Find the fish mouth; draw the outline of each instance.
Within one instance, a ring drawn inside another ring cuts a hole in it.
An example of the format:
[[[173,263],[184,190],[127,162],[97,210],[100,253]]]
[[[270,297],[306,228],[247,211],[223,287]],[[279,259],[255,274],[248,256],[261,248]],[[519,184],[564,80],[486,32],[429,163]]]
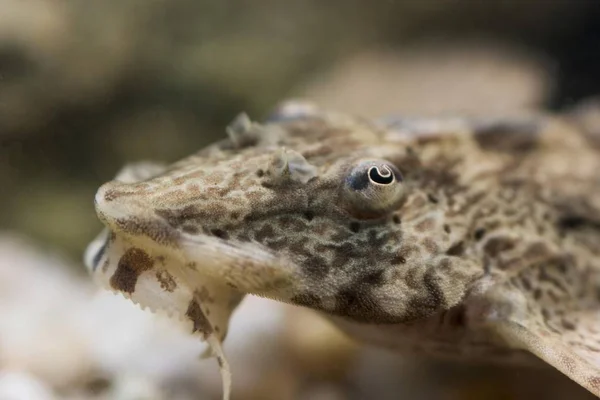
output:
[[[90,242],[86,249],[84,253],[83,260],[86,267],[89,273],[94,273],[98,267],[106,251],[109,244],[110,231],[106,228],[105,228]]]
[[[95,272],[104,258],[104,254],[109,252],[116,239],[154,254],[161,254],[170,258],[182,265],[194,265],[188,273],[213,279],[241,292],[275,298],[285,297],[298,282],[300,269],[294,262],[256,242],[243,242],[230,238],[224,238],[212,235],[187,233],[169,224],[165,219],[156,217],[155,210],[147,198],[134,190],[130,184],[118,181],[111,181],[101,186],[96,193],[95,200],[96,213],[105,226],[104,231],[89,245],[84,256],[88,270]]]
[[[162,254],[189,268],[193,275],[208,277],[242,293],[258,295],[282,301],[282,293],[291,293],[291,289],[298,281],[298,266],[289,260],[281,257],[258,243],[227,240],[205,234],[193,235],[182,232],[159,220],[144,220],[133,218],[119,219],[105,218],[105,228],[88,246],[84,255],[84,262],[89,272],[96,275],[100,266],[106,259],[106,255],[111,252],[115,241],[125,242],[130,246],[142,249],[150,254]]]

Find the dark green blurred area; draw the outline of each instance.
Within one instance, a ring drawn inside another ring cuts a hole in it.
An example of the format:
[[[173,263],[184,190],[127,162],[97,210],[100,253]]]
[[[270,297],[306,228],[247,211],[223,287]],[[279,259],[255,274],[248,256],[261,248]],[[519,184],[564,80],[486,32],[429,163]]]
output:
[[[0,0],[0,208],[0,229],[20,231],[79,260],[86,243],[101,229],[94,215],[92,199],[97,186],[111,178],[125,162],[149,159],[171,162],[224,135],[224,126],[241,110],[260,120],[279,101],[301,92],[305,82],[309,82],[345,58],[376,48],[396,52],[424,40],[449,41],[492,39],[544,56],[553,74],[552,90],[540,105],[554,110],[600,91],[600,6],[594,1],[380,1],[336,0],[332,1],[106,0],[98,1]]]

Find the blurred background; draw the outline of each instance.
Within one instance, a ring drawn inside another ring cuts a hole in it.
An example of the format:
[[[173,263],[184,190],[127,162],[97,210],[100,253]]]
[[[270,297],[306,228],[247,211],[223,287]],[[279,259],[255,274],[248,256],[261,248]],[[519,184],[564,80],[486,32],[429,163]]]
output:
[[[600,3],[594,1],[478,1],[472,0],[418,1],[314,0],[292,1],[256,0],[0,0],[0,400],[50,399],[219,399],[220,383],[215,363],[196,361],[201,345],[181,334],[171,322],[144,313],[116,296],[95,293],[80,260],[84,247],[101,230],[92,208],[95,188],[112,177],[124,163],[142,160],[173,161],[223,136],[225,125],[242,110],[258,121],[279,101],[292,97],[312,100],[322,106],[372,117],[394,114],[429,115],[444,113],[500,115],[529,110],[564,110],[599,93],[600,85]],[[235,314],[227,347],[235,378],[234,399],[451,399],[592,398],[584,391],[553,371],[505,370],[462,367],[395,358],[381,351],[360,348],[306,311],[251,298]]]

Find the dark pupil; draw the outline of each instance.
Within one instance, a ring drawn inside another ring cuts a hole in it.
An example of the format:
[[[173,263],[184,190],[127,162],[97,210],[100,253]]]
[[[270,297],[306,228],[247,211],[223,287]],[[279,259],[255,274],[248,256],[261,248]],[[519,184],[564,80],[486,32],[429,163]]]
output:
[[[375,167],[373,167],[369,169],[369,177],[373,182],[386,185],[392,183],[394,180],[394,176],[392,172],[388,169],[384,169],[385,175],[381,175],[379,168]]]

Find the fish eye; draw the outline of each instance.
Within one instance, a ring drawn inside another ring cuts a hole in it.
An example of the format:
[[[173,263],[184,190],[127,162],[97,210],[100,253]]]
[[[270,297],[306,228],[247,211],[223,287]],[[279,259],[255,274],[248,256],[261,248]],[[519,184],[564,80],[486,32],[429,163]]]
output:
[[[397,207],[404,196],[405,189],[402,175],[396,166],[389,162],[384,160],[361,160],[351,170],[346,177],[343,190],[346,203],[350,205],[354,214],[377,216],[393,211]]]
[[[389,185],[395,181],[395,175],[387,165],[383,165],[381,166],[373,166],[369,168],[368,173],[369,178],[373,184]]]

